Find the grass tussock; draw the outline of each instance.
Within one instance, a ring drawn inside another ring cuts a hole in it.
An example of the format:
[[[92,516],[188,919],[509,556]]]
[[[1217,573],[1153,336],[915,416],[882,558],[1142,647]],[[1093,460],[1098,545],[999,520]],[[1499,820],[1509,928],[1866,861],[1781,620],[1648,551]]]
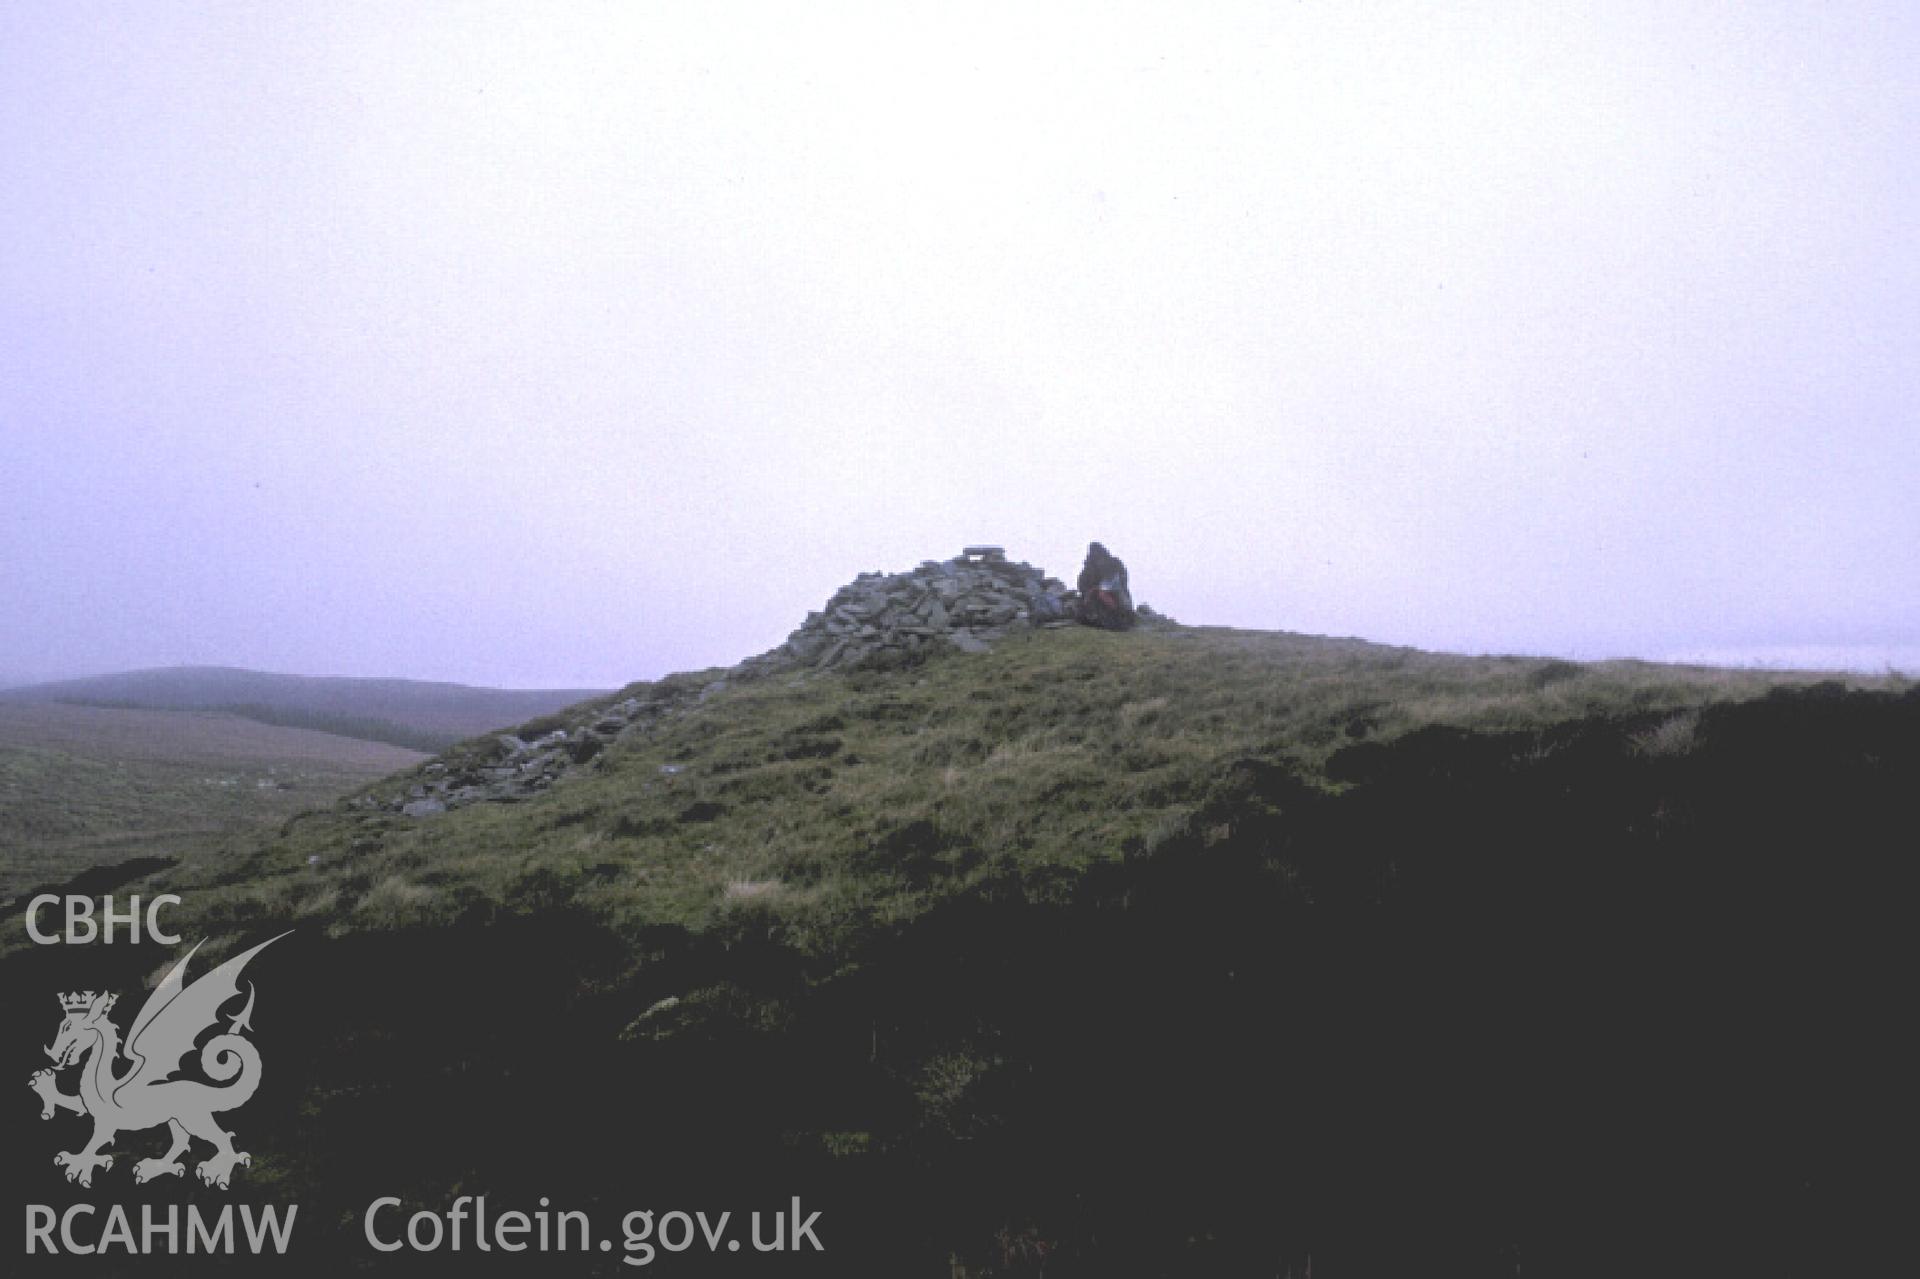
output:
[[[1697,712],[1688,711],[1669,717],[1653,728],[1634,735],[1631,740],[1641,754],[1654,757],[1684,755],[1695,748],[1700,718]]]

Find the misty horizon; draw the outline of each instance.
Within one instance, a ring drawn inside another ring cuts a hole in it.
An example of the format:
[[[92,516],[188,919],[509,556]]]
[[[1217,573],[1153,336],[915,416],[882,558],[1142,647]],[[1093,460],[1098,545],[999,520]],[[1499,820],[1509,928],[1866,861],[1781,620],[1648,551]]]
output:
[[[1450,652],[1920,670],[1920,243],[1913,137],[1920,134],[1920,14],[1902,6],[1514,5],[1071,9],[695,10],[286,6],[255,14],[114,6],[13,6],[0,20],[0,686],[180,665],[537,688],[607,687],[765,652],[859,571],[901,571],[984,540],[1069,581],[1095,538],[1128,562],[1136,597],[1186,623],[1330,634]]]

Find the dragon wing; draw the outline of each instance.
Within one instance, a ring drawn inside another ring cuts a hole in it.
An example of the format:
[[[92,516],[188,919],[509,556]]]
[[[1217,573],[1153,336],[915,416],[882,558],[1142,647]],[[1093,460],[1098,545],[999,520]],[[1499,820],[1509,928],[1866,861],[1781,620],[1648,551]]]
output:
[[[187,966],[200,943],[169,972],[143,1005],[128,1034],[125,1052],[137,1065],[114,1089],[115,1098],[128,1086],[158,1082],[174,1072],[202,1032],[217,1021],[220,1006],[238,994],[238,978],[245,965],[264,948],[288,934],[282,933],[222,963],[189,986],[185,984]]]

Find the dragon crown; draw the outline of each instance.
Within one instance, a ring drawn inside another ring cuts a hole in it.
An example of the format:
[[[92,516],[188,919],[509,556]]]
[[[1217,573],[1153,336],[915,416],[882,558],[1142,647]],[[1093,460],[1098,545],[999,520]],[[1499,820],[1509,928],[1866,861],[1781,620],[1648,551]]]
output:
[[[85,1011],[90,1007],[96,996],[95,992],[90,991],[76,992],[60,995],[60,1001],[63,1009],[69,1013]],[[102,1010],[103,1012],[110,1011],[117,1001],[117,996],[108,996]]]

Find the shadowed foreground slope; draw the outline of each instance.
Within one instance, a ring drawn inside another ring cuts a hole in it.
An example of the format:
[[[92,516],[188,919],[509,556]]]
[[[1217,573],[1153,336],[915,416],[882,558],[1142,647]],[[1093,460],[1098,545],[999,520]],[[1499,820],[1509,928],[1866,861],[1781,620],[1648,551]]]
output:
[[[1110,635],[1073,629],[895,671],[755,680],[704,693],[719,671],[639,685],[565,713],[577,725],[617,698],[641,698],[652,718],[533,798],[411,819],[390,811],[410,777],[378,782],[363,804],[303,817],[245,859],[206,858],[169,871],[187,933],[223,954],[289,926],[298,931],[259,964],[258,1040],[275,1074],[240,1117],[255,1162],[236,1194],[302,1205],[301,1263],[319,1272],[348,1259],[417,1273],[429,1258],[372,1256],[357,1217],[376,1194],[442,1208],[464,1192],[523,1209],[542,1196],[614,1221],[631,1207],[746,1210],[799,1196],[823,1212],[824,1274],[1276,1275],[1439,1273],[1831,1273],[1887,1230],[1907,1191],[1884,1178],[1909,969],[1900,956],[1920,786],[1920,692],[1673,668],[1444,657],[1351,642],[1212,630]],[[9,1024],[47,1026],[57,987],[127,988],[159,965],[159,952],[16,950],[0,959]],[[794,1257],[663,1257],[670,1272],[809,1273]],[[23,1097],[5,1113],[10,1142],[52,1150]],[[502,749],[491,737],[457,747],[440,766],[471,767]],[[623,1272],[617,1254],[566,1259],[570,1273]],[[471,1254],[437,1259],[451,1270],[529,1265]],[[49,1172],[37,1203],[69,1193]]]

